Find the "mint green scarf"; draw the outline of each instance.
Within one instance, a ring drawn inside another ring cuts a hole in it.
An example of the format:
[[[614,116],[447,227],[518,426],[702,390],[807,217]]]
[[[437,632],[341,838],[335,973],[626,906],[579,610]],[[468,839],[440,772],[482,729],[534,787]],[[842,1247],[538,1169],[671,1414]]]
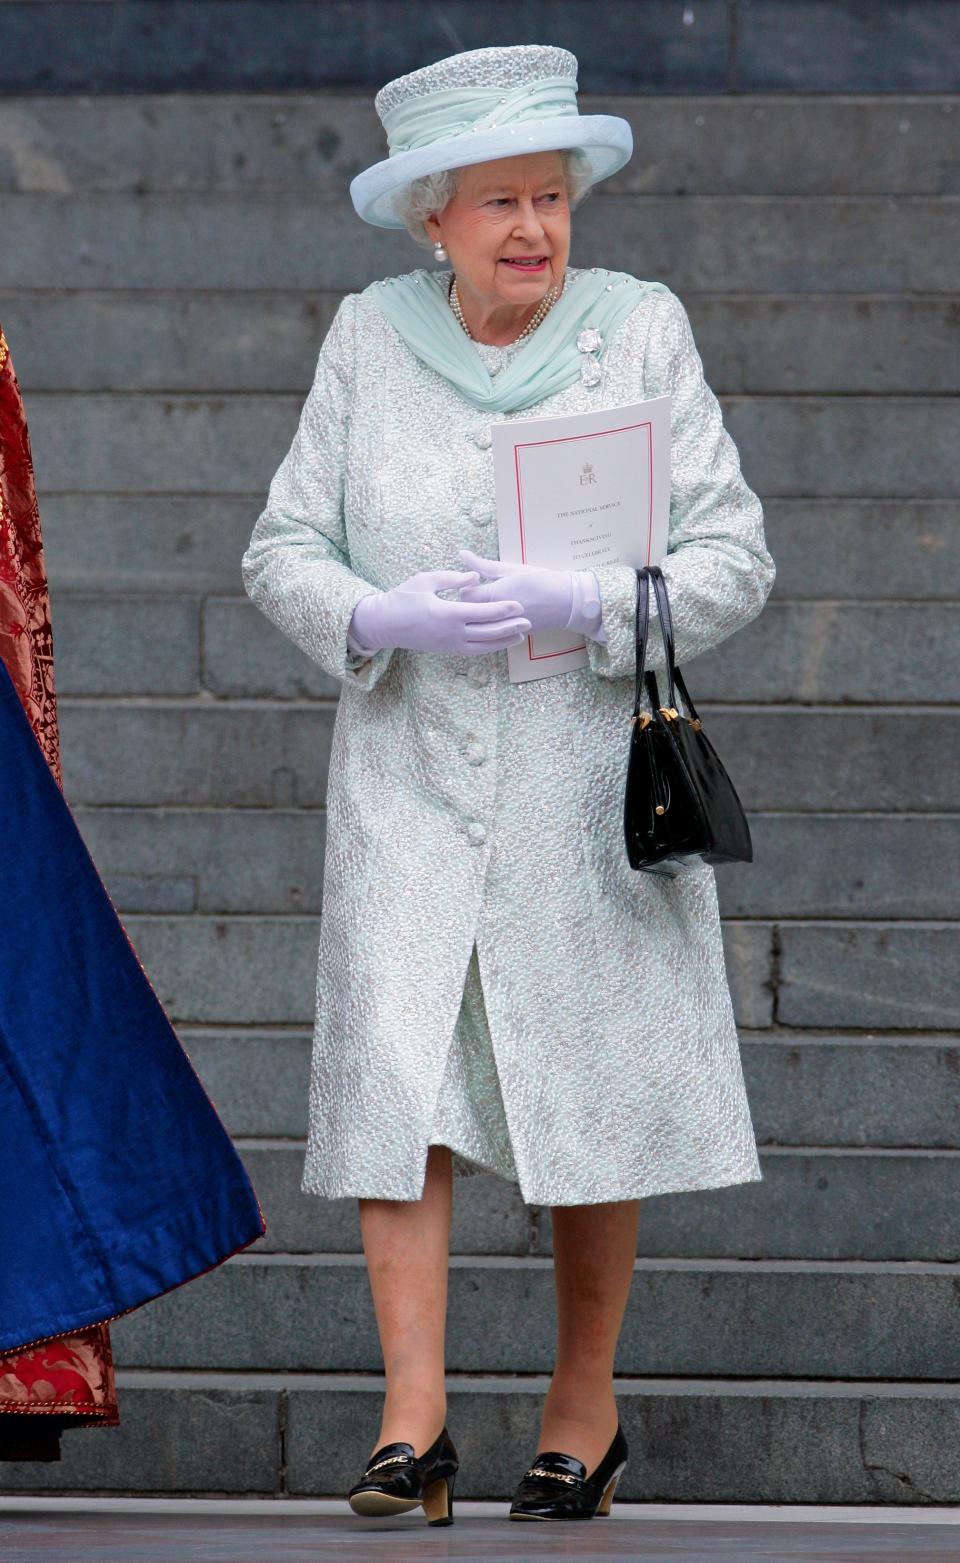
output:
[[[641,281],[627,273],[600,268],[582,269],[572,276],[568,270],[563,293],[497,377],[492,377],[451,309],[448,299],[450,272],[432,272],[422,269],[370,285],[373,300],[420,360],[449,380],[463,397],[479,409],[493,413],[529,408],[578,380],[585,354],[577,348],[577,333],[590,326],[600,332],[603,343],[596,356],[601,356],[618,326],[651,288],[662,289],[661,283]]]

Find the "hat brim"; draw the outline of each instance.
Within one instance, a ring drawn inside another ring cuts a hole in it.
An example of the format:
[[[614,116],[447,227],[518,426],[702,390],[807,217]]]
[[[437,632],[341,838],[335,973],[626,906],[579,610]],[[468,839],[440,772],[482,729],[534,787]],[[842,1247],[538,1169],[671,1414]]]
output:
[[[568,115],[489,128],[474,133],[469,131],[404,152],[369,167],[351,181],[349,188],[355,210],[364,221],[379,227],[397,229],[405,227],[392,208],[395,196],[404,186],[424,175],[507,157],[544,151],[579,149],[589,161],[595,183],[617,172],[631,158],[634,140],[629,123],[621,117],[605,115]]]

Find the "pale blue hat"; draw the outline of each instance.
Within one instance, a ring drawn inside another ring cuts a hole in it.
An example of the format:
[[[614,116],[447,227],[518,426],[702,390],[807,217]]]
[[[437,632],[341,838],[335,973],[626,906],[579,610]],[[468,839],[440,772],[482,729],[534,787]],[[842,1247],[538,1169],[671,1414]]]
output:
[[[403,186],[427,174],[524,153],[577,148],[587,157],[595,183],[615,173],[628,162],[633,150],[632,128],[624,118],[608,115],[580,115],[577,103],[577,58],[568,50],[554,46],[523,45],[481,48],[453,55],[388,82],[377,94],[374,106],[387,134],[389,156],[360,173],[350,183],[350,196],[360,218],[382,228],[402,228],[404,224],[394,210],[394,199]]]

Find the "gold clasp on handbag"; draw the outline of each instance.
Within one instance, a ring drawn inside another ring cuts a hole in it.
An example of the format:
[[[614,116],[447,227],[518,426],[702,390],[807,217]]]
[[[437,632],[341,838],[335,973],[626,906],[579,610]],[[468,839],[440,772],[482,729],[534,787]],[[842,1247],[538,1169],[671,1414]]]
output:
[[[641,712],[642,713],[631,715],[630,720],[631,724],[639,721],[641,732],[645,727],[651,723],[652,719],[649,713]]]
[[[666,720],[679,720],[679,713],[676,708],[668,707],[660,707],[659,710]]]

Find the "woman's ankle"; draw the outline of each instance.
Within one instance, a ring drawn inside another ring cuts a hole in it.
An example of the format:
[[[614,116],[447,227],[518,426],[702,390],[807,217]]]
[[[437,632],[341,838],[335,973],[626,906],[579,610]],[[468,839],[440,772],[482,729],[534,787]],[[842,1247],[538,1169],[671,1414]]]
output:
[[[613,1373],[608,1364],[586,1365],[582,1364],[566,1367],[558,1365],[554,1367],[545,1401],[545,1407],[557,1415],[575,1420],[591,1420],[602,1406],[609,1410],[616,1406]]]
[[[373,1452],[387,1443],[400,1442],[412,1443],[416,1456],[421,1456],[438,1437],[446,1422],[447,1407],[445,1393],[425,1393],[421,1387],[414,1392],[394,1391],[388,1392],[383,1409],[379,1434]]]
[[[559,1450],[583,1461],[589,1473],[594,1469],[608,1449],[619,1425],[619,1413],[611,1381],[588,1390],[584,1384],[568,1390],[563,1384],[551,1385],[543,1409],[538,1451]]]

